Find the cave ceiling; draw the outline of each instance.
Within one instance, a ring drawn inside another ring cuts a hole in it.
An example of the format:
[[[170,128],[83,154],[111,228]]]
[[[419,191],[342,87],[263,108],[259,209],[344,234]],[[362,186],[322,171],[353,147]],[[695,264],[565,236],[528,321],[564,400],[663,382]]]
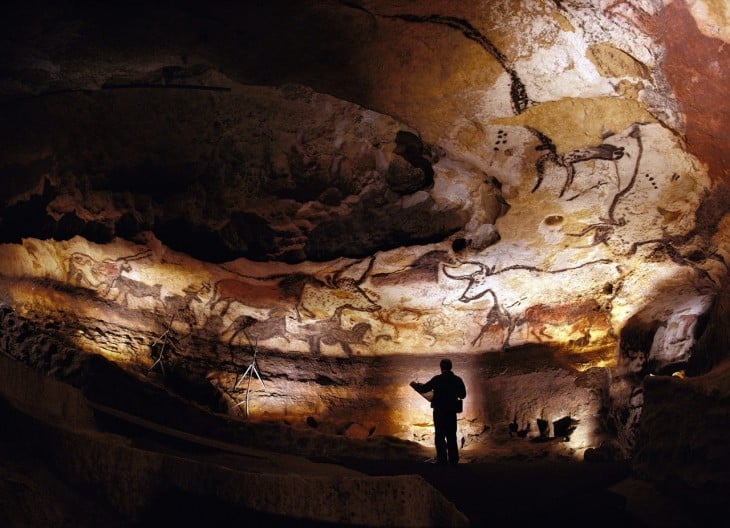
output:
[[[503,353],[522,345],[547,344],[566,350],[565,360],[574,371],[614,366],[617,342],[627,327],[649,333],[644,352],[657,370],[689,361],[701,320],[726,279],[728,255],[727,185],[728,61],[727,9],[712,1],[478,1],[269,2],[266,6],[231,2],[22,4],[11,8],[3,23],[0,237],[2,299],[21,314],[54,318],[71,327],[75,345],[123,363],[153,366],[150,344],[167,329],[218,346],[255,345],[291,358]],[[204,373],[222,386],[236,381],[219,360]],[[217,358],[221,352],[201,347],[175,350],[182,357]]]

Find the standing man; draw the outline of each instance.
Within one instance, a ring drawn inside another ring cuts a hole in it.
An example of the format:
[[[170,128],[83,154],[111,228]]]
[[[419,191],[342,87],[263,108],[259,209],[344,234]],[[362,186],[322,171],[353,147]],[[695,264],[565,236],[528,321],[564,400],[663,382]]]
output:
[[[441,374],[435,376],[424,385],[413,380],[409,385],[422,394],[433,391],[433,397],[431,401],[435,431],[435,443],[437,454],[437,464],[458,464],[459,457],[456,434],[457,430],[457,413],[462,411],[462,401],[466,396],[466,390],[463,380],[452,372],[452,363],[450,359],[442,359],[440,363]]]

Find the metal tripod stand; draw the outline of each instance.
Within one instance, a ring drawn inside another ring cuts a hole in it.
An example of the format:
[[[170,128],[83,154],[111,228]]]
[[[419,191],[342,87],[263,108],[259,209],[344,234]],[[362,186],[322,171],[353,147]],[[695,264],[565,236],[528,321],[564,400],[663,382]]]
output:
[[[168,344],[174,348],[174,343],[169,340],[172,325],[176,315],[173,313],[166,329],[150,346],[153,351],[155,346],[162,341],[160,348],[159,355],[156,360],[148,370],[148,374],[159,364],[163,376],[165,376],[164,362],[163,364],[165,350]]]
[[[258,351],[257,346],[258,338],[253,346],[253,353],[252,360],[243,374],[237,380],[233,388],[235,390],[244,379],[248,378],[246,391],[245,400],[238,403],[233,407],[235,408],[245,403],[245,413],[247,418],[249,415],[249,397],[251,380],[253,375],[255,375],[261,383],[265,392],[267,390],[259,372],[257,365],[257,353]],[[251,344],[250,338],[244,329],[244,333]]]

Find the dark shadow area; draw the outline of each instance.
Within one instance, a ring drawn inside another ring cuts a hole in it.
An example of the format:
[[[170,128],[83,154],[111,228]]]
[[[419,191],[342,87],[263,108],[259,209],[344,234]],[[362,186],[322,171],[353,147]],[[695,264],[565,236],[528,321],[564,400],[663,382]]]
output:
[[[612,485],[628,477],[630,472],[628,463],[612,462],[596,464],[576,461],[498,461],[486,463],[465,463],[455,467],[411,462],[380,464],[367,461],[351,459],[335,461],[345,466],[370,475],[419,474],[438,490],[469,518],[473,526],[519,526],[542,525],[569,527],[576,526],[639,528],[645,525],[626,511],[626,498],[607,489]]]
[[[296,519],[235,506],[212,495],[208,496],[195,495],[181,490],[171,490],[160,495],[156,499],[138,522],[132,526],[142,528],[159,528],[163,526],[194,527],[217,526],[262,526],[290,527],[295,528],[340,526],[330,523],[317,522],[304,519]]]

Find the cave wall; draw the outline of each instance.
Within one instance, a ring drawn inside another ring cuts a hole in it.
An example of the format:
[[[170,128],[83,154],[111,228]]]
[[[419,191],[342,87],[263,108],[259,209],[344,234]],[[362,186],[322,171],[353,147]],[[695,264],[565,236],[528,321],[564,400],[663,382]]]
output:
[[[176,387],[189,395],[203,387],[218,393],[223,410],[241,414],[241,376],[256,349],[267,389],[255,389],[251,414],[269,419],[314,420],[351,435],[391,434],[430,443],[428,406],[406,388],[410,379],[434,372],[440,355],[452,355],[471,388],[461,426],[465,440],[495,446],[511,433],[540,436],[539,424],[570,416],[578,425],[569,448],[583,451],[614,434],[624,454],[633,450],[640,425],[645,375],[679,373],[694,361],[709,370],[723,354],[697,358],[705,317],[727,280],[727,100],[714,88],[727,85],[726,10],[710,2],[630,1],[601,3],[526,1],[518,2],[309,2],[243,6],[220,3],[140,4],[37,9],[35,5],[13,5],[2,25],[8,43],[1,84],[4,141],[0,147],[0,295],[17,316],[48,325],[79,351],[100,354],[151,380],[179,378]]]

